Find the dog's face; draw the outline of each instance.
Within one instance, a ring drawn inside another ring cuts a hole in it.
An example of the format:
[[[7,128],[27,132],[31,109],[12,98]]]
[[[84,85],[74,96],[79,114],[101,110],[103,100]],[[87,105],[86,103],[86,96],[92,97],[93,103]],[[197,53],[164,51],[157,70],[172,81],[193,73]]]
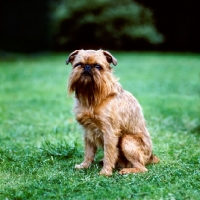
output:
[[[77,98],[83,102],[90,105],[95,104],[100,101],[100,97],[106,96],[112,90],[110,84],[113,80],[110,63],[117,64],[117,61],[109,52],[101,50],[96,51],[92,50],[76,50],[70,54],[65,64],[72,63],[73,68],[69,80],[68,88],[70,93],[75,92]]]

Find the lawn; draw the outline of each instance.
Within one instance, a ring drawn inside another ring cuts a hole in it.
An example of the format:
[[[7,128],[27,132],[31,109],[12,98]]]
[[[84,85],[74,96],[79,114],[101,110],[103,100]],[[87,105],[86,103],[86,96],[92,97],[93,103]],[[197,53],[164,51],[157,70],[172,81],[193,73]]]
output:
[[[77,200],[88,199],[199,199],[200,193],[200,55],[196,54],[118,52],[117,52],[112,52],[118,60],[118,65],[114,68],[114,72],[125,89],[130,91],[139,101],[143,108],[144,113],[154,146],[154,153],[162,160],[159,164],[147,166],[149,172],[141,174],[120,175],[115,170],[112,177],[105,177],[97,175],[101,168],[98,161],[102,159],[103,153],[100,149],[93,164],[88,170],[75,170],[74,165],[81,162],[83,157],[83,144],[81,130],[74,119],[73,110],[73,97],[67,96],[66,87],[71,67],[64,64],[68,54],[47,54],[30,56],[16,55],[6,58],[0,62],[0,199],[73,199]]]

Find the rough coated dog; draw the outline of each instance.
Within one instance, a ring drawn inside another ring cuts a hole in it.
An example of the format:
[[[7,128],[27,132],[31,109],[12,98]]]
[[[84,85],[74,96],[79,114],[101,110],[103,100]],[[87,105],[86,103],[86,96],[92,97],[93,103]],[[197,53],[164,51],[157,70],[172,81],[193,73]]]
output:
[[[152,143],[149,132],[146,127],[141,107],[136,99],[128,92],[123,89],[112,73],[111,63],[117,66],[117,61],[108,51],[100,50],[96,51],[92,50],[76,50],[70,54],[65,64],[71,63],[73,67],[70,77],[69,76],[68,89],[69,93],[75,93],[75,112],[76,120],[80,123],[84,130],[84,136],[85,150],[84,161],[80,164],[76,165],[75,168],[79,169],[88,168],[94,160],[95,154],[98,147],[102,147],[104,151],[103,166],[100,174],[108,176],[112,175],[112,170],[117,166],[122,168],[119,173],[122,174],[142,172],[146,172],[147,168],[144,166],[150,163],[156,163],[160,160],[152,154]]]

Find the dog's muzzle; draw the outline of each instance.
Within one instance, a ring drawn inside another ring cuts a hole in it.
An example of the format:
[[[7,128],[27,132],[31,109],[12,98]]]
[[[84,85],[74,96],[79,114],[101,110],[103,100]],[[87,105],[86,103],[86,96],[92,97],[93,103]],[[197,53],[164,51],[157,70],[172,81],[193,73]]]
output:
[[[92,67],[89,65],[85,65],[84,68],[84,72],[91,72]]]
[[[94,75],[93,74],[92,71],[92,67],[89,65],[85,65],[83,69],[83,75],[90,76]]]

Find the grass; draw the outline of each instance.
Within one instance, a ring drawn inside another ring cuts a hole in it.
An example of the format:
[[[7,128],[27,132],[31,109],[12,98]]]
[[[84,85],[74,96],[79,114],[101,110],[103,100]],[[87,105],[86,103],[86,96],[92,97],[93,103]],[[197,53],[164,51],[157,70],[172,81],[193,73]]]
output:
[[[158,53],[114,52],[115,56],[118,60],[118,64],[114,69],[116,76],[120,77],[120,81],[124,88],[133,93],[140,102],[143,108],[148,127],[150,131],[154,145],[154,152],[162,161],[157,165],[148,165],[148,173],[121,176],[115,170],[112,177],[107,178],[98,175],[101,167],[98,163],[104,153],[100,149],[95,162],[89,169],[78,171],[74,169],[74,165],[82,161],[83,155],[83,145],[81,131],[74,119],[73,112],[73,98],[67,97],[66,86],[71,67],[65,65],[67,54],[49,54],[29,57],[17,56],[0,62],[0,185],[0,199],[112,199],[199,199],[200,193],[200,69],[200,55],[192,54]]]

